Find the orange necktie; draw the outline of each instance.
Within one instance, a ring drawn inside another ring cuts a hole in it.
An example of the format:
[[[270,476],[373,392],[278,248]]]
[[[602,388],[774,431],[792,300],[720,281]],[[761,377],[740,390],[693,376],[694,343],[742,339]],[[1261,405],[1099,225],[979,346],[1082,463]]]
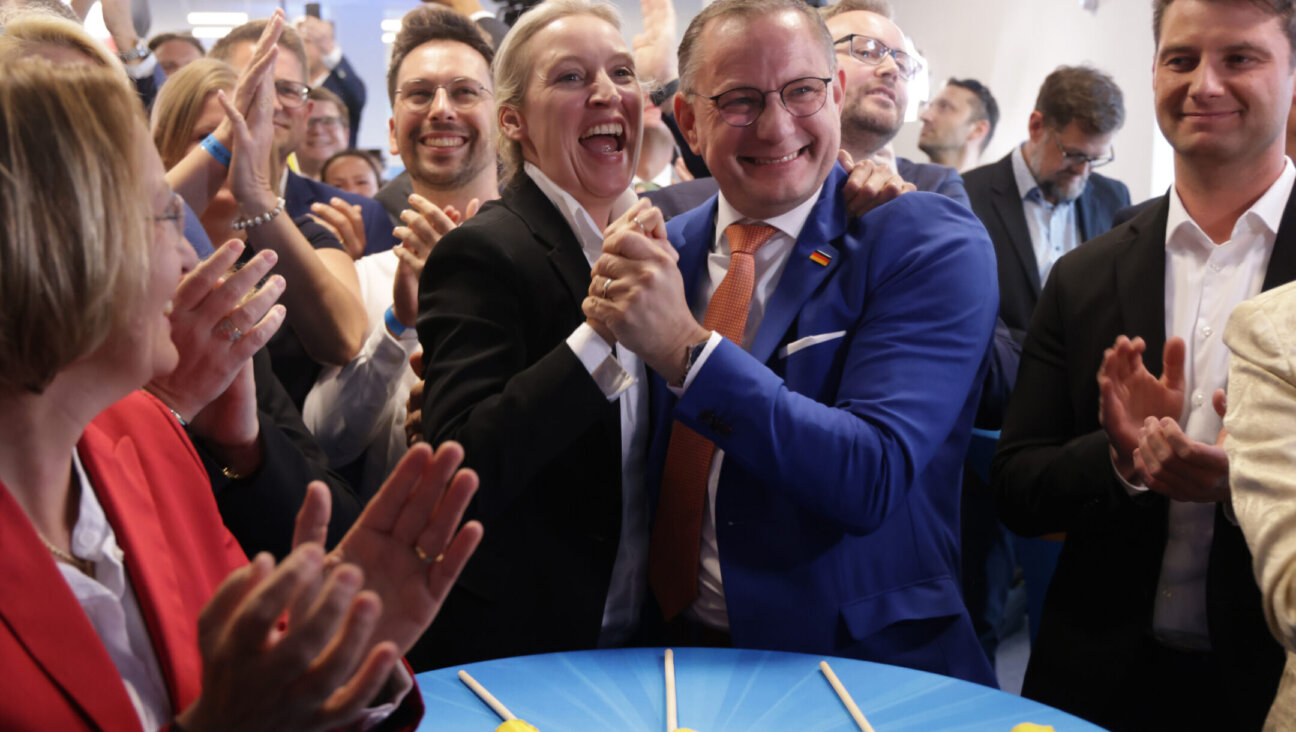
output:
[[[672,427],[650,547],[649,580],[666,620],[671,620],[691,604],[698,595],[699,554],[703,514],[714,447],[711,441],[677,421]],[[742,346],[755,282],[754,253],[778,231],[771,226],[732,224],[724,230],[731,252],[728,270],[712,297],[703,320],[703,326]]]

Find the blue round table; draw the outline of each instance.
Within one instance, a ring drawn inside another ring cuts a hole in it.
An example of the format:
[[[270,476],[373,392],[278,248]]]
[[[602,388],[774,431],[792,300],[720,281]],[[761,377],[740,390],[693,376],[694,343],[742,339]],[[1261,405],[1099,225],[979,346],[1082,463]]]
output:
[[[855,732],[859,730],[817,666],[826,659],[877,732],[1008,731],[1021,721],[1053,726],[1059,732],[1102,732],[1099,727],[1039,703],[976,684],[906,668],[833,657],[745,649],[675,648],[678,724],[702,732]],[[456,677],[461,668],[467,671],[516,715],[544,732],[665,732],[664,650],[657,647],[559,653],[494,660],[422,673],[417,676],[427,710],[420,732],[492,732],[501,720]]]

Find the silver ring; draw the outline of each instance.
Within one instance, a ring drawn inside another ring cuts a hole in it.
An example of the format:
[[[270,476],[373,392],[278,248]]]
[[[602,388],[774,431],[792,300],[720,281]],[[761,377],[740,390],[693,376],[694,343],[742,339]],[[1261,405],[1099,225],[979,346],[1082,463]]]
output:
[[[218,330],[227,337],[231,343],[238,342],[245,334],[236,326],[232,322],[229,318],[224,318],[218,325]]]
[[[638,215],[633,220],[636,225],[640,228],[641,233],[646,234],[646,230]]]
[[[608,299],[608,289],[612,280],[612,279],[605,276],[605,283],[602,289],[602,295],[603,299]]]

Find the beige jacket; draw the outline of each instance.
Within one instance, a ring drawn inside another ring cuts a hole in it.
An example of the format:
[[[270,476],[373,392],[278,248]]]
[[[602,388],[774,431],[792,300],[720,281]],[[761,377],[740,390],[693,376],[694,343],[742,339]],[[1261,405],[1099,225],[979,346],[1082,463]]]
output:
[[[1228,434],[1224,445],[1229,457],[1233,509],[1254,558],[1254,570],[1263,596],[1264,612],[1271,631],[1288,651],[1287,664],[1265,730],[1296,730],[1296,616],[1296,282],[1262,294],[1237,306],[1230,319],[1223,339],[1232,352],[1228,385],[1228,409],[1224,424]]]

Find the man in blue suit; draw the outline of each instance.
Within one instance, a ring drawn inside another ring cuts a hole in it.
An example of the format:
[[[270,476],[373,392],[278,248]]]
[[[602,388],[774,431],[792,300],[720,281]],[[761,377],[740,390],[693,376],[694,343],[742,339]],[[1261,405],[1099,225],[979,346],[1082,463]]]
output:
[[[909,192],[861,217],[848,216],[841,191],[847,174],[837,163],[843,83],[827,29],[815,11],[797,0],[718,0],[694,18],[680,46],[681,94],[675,98],[675,113],[692,148],[704,158],[720,186],[719,196],[666,224],[644,201],[611,226],[583,308],[593,324],[638,353],[654,371],[654,433],[648,485],[659,492],[650,551],[650,580],[671,640],[840,655],[914,667],[992,685],[995,679],[966,614],[959,592],[959,477],[986,366],[997,305],[992,244],[969,210],[940,195]]]

